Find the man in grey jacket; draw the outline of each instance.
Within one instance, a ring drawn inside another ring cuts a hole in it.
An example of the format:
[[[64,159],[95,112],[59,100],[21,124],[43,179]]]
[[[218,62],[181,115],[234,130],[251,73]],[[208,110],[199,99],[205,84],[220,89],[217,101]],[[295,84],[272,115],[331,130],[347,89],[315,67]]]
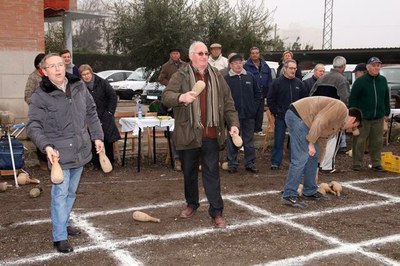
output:
[[[103,132],[96,111],[96,106],[92,97],[81,80],[70,74],[66,74],[66,69],[62,58],[57,54],[48,54],[43,59],[40,65],[45,75],[38,89],[33,93],[29,107],[27,130],[28,136],[41,151],[46,153],[50,167],[57,160],[61,166],[64,178],[62,183],[52,185],[51,196],[51,209],[53,242],[58,251],[64,253],[72,252],[73,248],[68,241],[68,235],[73,236],[79,235],[80,231],[69,225],[69,216],[76,198],[76,191],[79,184],[84,165],[91,160],[91,137],[99,154],[103,148]]]
[[[327,73],[319,78],[315,83],[310,92],[310,96],[325,96],[341,100],[347,106],[350,92],[350,85],[346,78],[345,78],[343,74],[345,70],[346,66],[346,59],[341,56],[336,56],[333,60],[333,68]],[[325,154],[323,159],[320,163],[320,167],[323,172],[334,173],[336,170],[335,159],[337,152],[339,148],[340,138],[341,133],[339,132],[337,136],[331,136],[327,143]]]

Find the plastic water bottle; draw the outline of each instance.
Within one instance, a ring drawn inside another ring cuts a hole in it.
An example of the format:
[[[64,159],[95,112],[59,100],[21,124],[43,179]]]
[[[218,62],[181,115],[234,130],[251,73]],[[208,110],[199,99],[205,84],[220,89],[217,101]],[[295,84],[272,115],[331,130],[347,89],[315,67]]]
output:
[[[139,119],[142,119],[143,118],[142,107],[140,103],[138,103],[137,111],[137,115]]]

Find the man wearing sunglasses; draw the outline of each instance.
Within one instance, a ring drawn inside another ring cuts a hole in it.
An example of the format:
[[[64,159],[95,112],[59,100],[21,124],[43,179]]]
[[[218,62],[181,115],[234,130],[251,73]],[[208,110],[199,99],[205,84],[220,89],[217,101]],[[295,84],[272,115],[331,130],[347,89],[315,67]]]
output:
[[[190,46],[189,53],[190,63],[176,72],[171,78],[162,96],[162,103],[168,107],[173,107],[175,119],[174,140],[176,147],[180,154],[182,165],[182,171],[184,175],[184,185],[185,197],[187,205],[180,215],[181,219],[187,219],[194,215],[199,206],[198,168],[200,162],[202,166],[202,181],[209,204],[209,214],[215,227],[220,228],[226,227],[227,223],[223,215],[223,201],[221,195],[219,168],[219,150],[224,146],[226,139],[226,127],[231,134],[239,134],[239,121],[230,90],[225,80],[218,70],[208,64],[208,50],[205,44],[197,41]],[[199,94],[191,90],[198,81],[202,81],[206,84],[204,90]]]

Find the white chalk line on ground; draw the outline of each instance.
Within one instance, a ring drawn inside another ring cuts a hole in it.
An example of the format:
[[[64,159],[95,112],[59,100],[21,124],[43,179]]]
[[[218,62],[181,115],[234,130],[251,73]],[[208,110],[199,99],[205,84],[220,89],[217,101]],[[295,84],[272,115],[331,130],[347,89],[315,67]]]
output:
[[[345,253],[352,253],[357,252],[372,259],[376,260],[387,265],[392,265],[392,260],[381,255],[377,253],[366,251],[361,249],[359,245],[355,245],[351,243],[346,243],[335,237],[324,234],[313,228],[296,223],[293,222],[293,219],[286,219],[279,215],[276,215],[270,212],[253,205],[249,204],[237,199],[231,199],[227,199],[231,201],[238,205],[244,207],[249,210],[253,212],[258,213],[264,216],[267,216],[279,223],[299,230],[318,239],[333,245],[337,245],[343,249]],[[323,251],[318,251],[323,255]],[[329,249],[326,253],[330,253]],[[400,235],[398,239],[400,242]],[[297,266],[299,262],[297,259]],[[284,265],[289,265],[287,264],[281,264]]]
[[[110,241],[115,246],[121,246],[121,247],[144,242],[158,240],[178,239],[184,237],[192,237],[198,235],[202,235],[210,233],[217,233],[225,231],[238,229],[244,227],[262,225],[267,223],[276,222],[276,219],[264,218],[260,218],[247,222],[228,226],[228,228],[223,230],[217,230],[210,228],[206,228],[202,230],[197,230],[173,233],[162,236],[148,236],[137,237],[116,241]],[[182,201],[176,201],[171,203],[167,203],[124,209],[124,211],[118,210],[114,210],[106,212],[95,212],[95,216],[90,213],[81,215],[85,218],[93,217],[103,215],[111,215],[117,213],[131,211],[137,209],[147,209],[164,207],[176,205],[177,203],[182,204]],[[19,260],[11,260],[6,263],[8,264],[22,264],[30,262],[47,260],[56,257],[61,254],[53,252],[55,253],[44,254],[39,256],[23,258]],[[233,201],[238,198],[258,196],[275,193],[278,191],[259,192],[239,195],[233,195],[224,197],[231,201]],[[109,249],[109,243],[106,245],[91,245],[84,247],[75,248],[75,255],[80,253],[98,249]],[[347,211],[355,209],[361,209],[367,207],[373,207],[390,204],[394,204],[391,202],[380,202],[380,204],[374,204],[358,206],[353,206],[349,208],[340,208],[340,211]],[[312,217],[312,215],[302,214],[292,215],[294,214],[284,214],[286,215],[276,216],[284,221],[286,219],[290,220],[306,217]],[[328,212],[331,213],[338,212],[333,209]],[[315,212],[314,216],[318,215],[322,212]],[[379,181],[383,181],[385,179],[380,177]],[[399,179],[400,177],[390,178],[391,179]],[[369,182],[363,181],[364,184]],[[46,219],[43,219],[42,222]]]
[[[164,181],[168,181],[168,182],[172,181],[176,181],[181,180],[183,181],[183,177],[181,178],[166,178],[148,179],[143,179],[125,180],[118,180],[102,181],[94,182],[96,181],[90,182],[81,182],[80,185],[96,185],[111,184],[130,183],[141,183],[145,182],[147,183],[152,182],[156,182],[158,183]]]
[[[92,242],[97,243],[104,243],[109,251],[118,262],[119,260],[119,265],[124,266],[138,266],[143,264],[139,261],[130,254],[129,251],[118,249],[113,243],[114,241],[107,240],[110,238],[106,232],[99,228],[94,226],[87,219],[83,219],[71,212],[71,218],[76,226],[84,230],[88,235]]]
[[[395,243],[400,242],[400,234],[395,235],[373,239],[345,246],[341,246],[334,248],[321,251],[314,252],[310,254],[286,259],[279,260],[268,263],[261,264],[261,265],[276,266],[298,265],[302,265],[307,263],[315,259],[321,259],[332,255],[345,254],[351,254],[357,252],[363,253],[364,251],[361,247],[370,247],[383,244]],[[383,255],[378,254],[377,260],[382,263],[390,265],[400,265],[400,262],[381,256]]]

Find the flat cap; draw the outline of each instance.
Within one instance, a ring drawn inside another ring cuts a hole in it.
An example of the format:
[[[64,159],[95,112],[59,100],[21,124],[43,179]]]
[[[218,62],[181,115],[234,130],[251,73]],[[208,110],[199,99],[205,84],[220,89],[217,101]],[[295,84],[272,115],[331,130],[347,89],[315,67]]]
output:
[[[222,45],[218,43],[215,43],[211,44],[210,48],[222,48]]]

